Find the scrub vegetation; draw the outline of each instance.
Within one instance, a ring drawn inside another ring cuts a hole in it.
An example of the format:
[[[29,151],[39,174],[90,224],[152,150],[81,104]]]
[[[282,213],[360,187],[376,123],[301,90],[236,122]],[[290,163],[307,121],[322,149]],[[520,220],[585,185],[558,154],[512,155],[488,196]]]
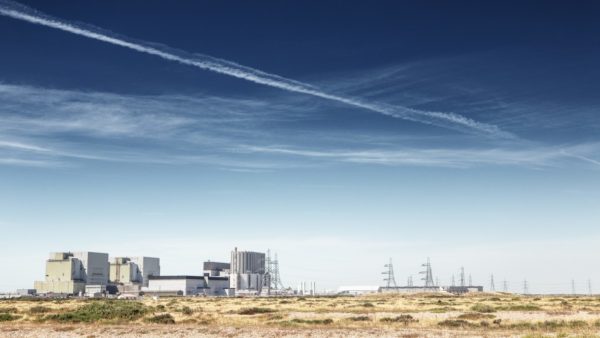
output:
[[[354,336],[393,337],[477,336],[496,337],[600,337],[600,297],[521,296],[500,293],[484,294],[477,295],[417,294],[412,295],[382,294],[359,296],[301,297],[215,298],[211,297],[143,299],[137,301],[123,300],[81,300],[77,299],[57,300],[22,299],[0,300],[0,337],[65,337],[90,336],[157,337],[164,336],[193,337],[235,337],[328,336],[337,337]]]

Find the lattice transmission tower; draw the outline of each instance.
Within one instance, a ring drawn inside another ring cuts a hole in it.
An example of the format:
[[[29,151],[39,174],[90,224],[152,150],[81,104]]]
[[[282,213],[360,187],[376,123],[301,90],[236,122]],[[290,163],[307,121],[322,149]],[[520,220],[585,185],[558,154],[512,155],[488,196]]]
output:
[[[397,285],[395,279],[393,267],[392,258],[389,258],[389,263],[384,265],[384,267],[388,269],[387,270],[381,273],[386,276],[383,280],[386,282],[386,287],[390,288],[391,287],[397,287]]]
[[[426,263],[422,264],[423,267],[425,267],[425,270],[419,273],[424,275],[422,279],[425,283],[425,287],[434,287],[434,283],[431,265],[429,257],[428,257]]]

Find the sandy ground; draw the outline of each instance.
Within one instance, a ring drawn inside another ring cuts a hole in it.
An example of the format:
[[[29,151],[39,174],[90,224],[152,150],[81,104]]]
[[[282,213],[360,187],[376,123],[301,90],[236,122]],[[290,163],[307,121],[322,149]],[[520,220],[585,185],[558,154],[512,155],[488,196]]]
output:
[[[250,337],[523,337],[532,338],[555,337],[600,338],[600,297],[536,296],[527,297],[499,293],[471,296],[433,295],[421,294],[411,295],[383,294],[354,297],[195,298],[145,298],[131,304],[146,310],[143,315],[130,319],[112,318],[95,320],[83,325],[71,320],[61,321],[53,320],[51,316],[71,313],[89,304],[102,304],[108,301],[75,299],[63,300],[0,300],[0,315],[12,314],[16,318],[0,322],[0,337]],[[170,315],[175,324],[153,324],[147,319],[164,314]],[[408,322],[397,321],[400,315],[411,318]],[[244,313],[244,309],[269,310]],[[110,304],[124,304],[117,300]]]
[[[48,325],[16,324],[14,325],[3,325],[0,329],[0,336],[13,338],[32,337],[64,338],[73,337],[85,337],[89,338],[104,337],[119,337],[124,338],[145,337],[149,338],[158,337],[247,337],[251,338],[270,337],[331,337],[335,338],[350,337],[403,337],[407,338],[426,337],[520,337],[508,332],[496,332],[482,333],[481,331],[420,329],[404,328],[345,329],[333,328],[329,329],[267,328],[263,327],[249,328],[238,328],[232,327],[214,328],[180,325],[175,326],[155,325],[141,325],[137,324],[125,325]]]

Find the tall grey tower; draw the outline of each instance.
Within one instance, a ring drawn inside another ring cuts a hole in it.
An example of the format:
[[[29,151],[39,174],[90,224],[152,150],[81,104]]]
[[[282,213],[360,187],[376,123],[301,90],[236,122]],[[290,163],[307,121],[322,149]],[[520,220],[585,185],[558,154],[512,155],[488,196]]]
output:
[[[419,272],[425,276],[421,279],[425,282],[425,287],[434,287],[434,283],[431,265],[429,256],[426,263],[422,264],[423,268],[424,266],[426,270]]]
[[[392,258],[390,258],[388,264],[383,265],[388,269],[381,274],[385,275],[385,278],[383,279],[386,283],[386,287],[390,288],[391,287],[397,287],[397,285],[395,279],[392,261]]]

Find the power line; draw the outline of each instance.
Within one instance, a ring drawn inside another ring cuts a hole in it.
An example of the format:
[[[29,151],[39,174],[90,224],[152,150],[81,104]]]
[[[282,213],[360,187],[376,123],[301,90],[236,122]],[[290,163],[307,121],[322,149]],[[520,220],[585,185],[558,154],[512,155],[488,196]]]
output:
[[[395,279],[392,261],[392,259],[390,256],[389,263],[384,265],[387,269],[388,270],[381,273],[387,276],[383,279],[386,283],[386,286],[389,288],[393,286],[393,287],[397,287],[397,285]]]
[[[422,274],[426,275],[421,279],[425,282],[425,287],[433,287],[434,285],[432,270],[430,260],[429,256],[426,263],[422,264],[422,267],[425,267],[425,271],[418,272]]]
[[[277,253],[275,253],[273,258],[271,258],[270,248],[267,252],[267,256],[265,262],[265,283],[264,283],[267,287],[267,293],[271,295],[271,291],[275,291],[277,294],[277,291],[285,289],[281,280],[279,270],[279,264],[277,256]]]

